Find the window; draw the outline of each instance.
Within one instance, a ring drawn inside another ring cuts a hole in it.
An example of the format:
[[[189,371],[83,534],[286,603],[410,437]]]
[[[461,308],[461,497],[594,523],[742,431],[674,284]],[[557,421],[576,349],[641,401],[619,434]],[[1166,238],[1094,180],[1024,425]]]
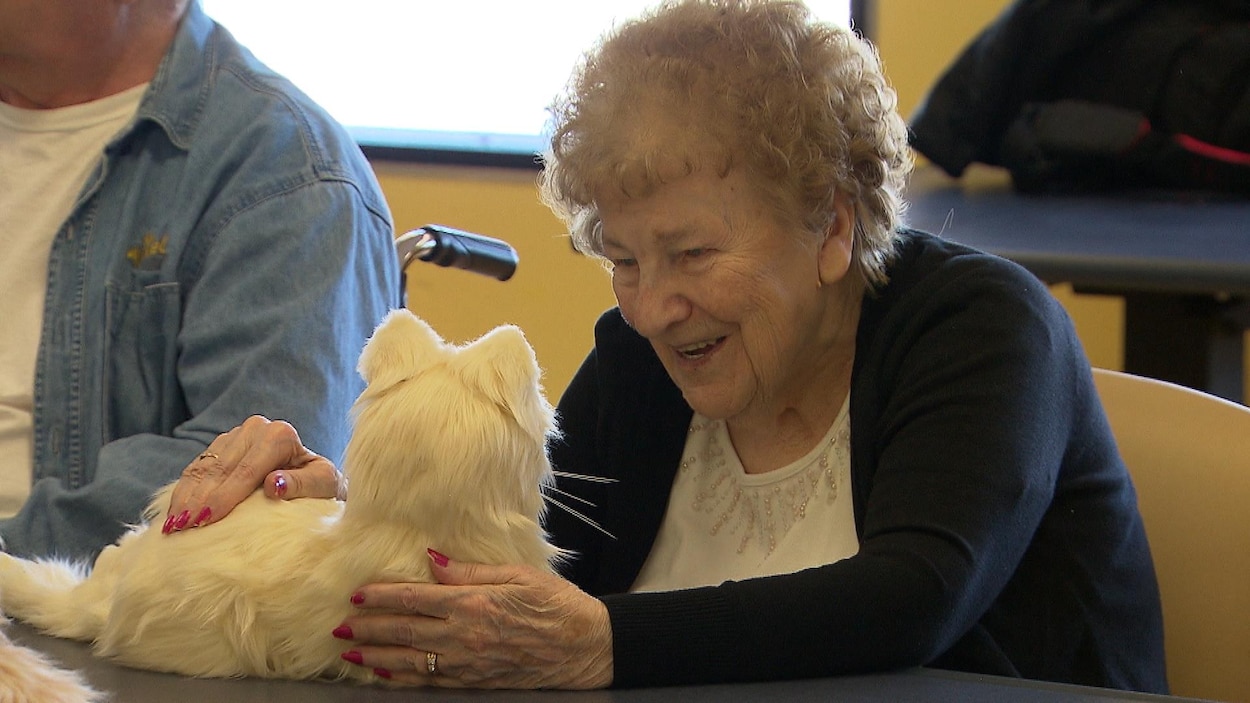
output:
[[[302,3],[247,0],[201,0],[205,10],[270,67],[285,75],[345,125],[371,156],[503,165],[534,165],[533,154],[541,150],[547,106],[564,85],[579,56],[604,30],[654,4],[646,0],[362,0],[349,3]],[[808,0],[808,5],[820,19],[848,24],[852,0]]]

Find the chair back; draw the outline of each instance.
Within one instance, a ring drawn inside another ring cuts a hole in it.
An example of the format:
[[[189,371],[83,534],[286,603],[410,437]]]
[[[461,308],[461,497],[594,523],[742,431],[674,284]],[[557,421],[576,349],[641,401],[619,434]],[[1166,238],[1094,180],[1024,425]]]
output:
[[[1094,380],[1119,448],[1134,482],[1160,585],[1163,609],[1166,657],[1170,684],[1175,695],[1250,703],[1250,408],[1181,386],[1114,371],[1094,369]]]

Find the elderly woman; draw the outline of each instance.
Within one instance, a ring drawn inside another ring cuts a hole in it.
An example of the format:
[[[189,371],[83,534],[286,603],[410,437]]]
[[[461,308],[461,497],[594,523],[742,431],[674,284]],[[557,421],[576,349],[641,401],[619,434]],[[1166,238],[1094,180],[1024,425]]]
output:
[[[340,628],[350,659],[401,681],[442,686],[587,688],[817,677],[914,665],[1165,692],[1159,596],[1134,493],[1091,383],[1089,364],[1065,314],[1040,281],[1009,262],[899,226],[901,186],[910,165],[903,125],[873,49],[846,30],[812,21],[801,3],[760,0],[689,0],[669,3],[608,35],[586,58],[554,112],[554,132],[542,182],[545,199],[567,222],[579,249],[608,261],[618,305],[597,323],[594,348],[558,405],[564,435],[550,449],[558,469],[616,480],[560,486],[594,503],[588,514],[604,531],[556,511],[547,525],[556,543],[577,553],[561,579],[522,568],[459,563],[431,550],[440,584],[365,584],[354,597],[361,610]],[[187,478],[174,511],[220,515],[265,479],[269,494],[333,493],[333,467],[303,448],[290,427],[256,418],[212,445],[221,456],[248,457],[233,475]]]

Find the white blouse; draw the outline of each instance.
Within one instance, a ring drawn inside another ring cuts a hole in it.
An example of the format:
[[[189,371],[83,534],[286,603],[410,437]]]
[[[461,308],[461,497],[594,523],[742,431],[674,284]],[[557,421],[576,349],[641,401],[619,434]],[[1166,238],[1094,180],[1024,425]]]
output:
[[[822,440],[807,455],[786,466],[761,474],[746,474],[734,449],[724,421],[707,419],[697,414],[692,419],[681,464],[676,476],[663,522],[648,558],[631,591],[660,591],[719,584],[725,581],[788,573],[841,560],[858,552],[850,485],[850,436],[848,398]]]

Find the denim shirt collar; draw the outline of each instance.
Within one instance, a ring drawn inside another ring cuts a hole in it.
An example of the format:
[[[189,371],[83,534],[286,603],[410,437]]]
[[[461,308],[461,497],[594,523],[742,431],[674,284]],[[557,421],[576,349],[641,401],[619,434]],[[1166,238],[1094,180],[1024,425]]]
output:
[[[184,151],[189,149],[195,132],[203,118],[202,106],[206,103],[212,88],[212,81],[206,79],[217,69],[218,57],[215,43],[210,40],[216,26],[213,20],[205,13],[197,0],[192,0],[171,45],[152,80],[136,114],[136,125],[145,120],[153,122],[163,130],[172,144]]]

